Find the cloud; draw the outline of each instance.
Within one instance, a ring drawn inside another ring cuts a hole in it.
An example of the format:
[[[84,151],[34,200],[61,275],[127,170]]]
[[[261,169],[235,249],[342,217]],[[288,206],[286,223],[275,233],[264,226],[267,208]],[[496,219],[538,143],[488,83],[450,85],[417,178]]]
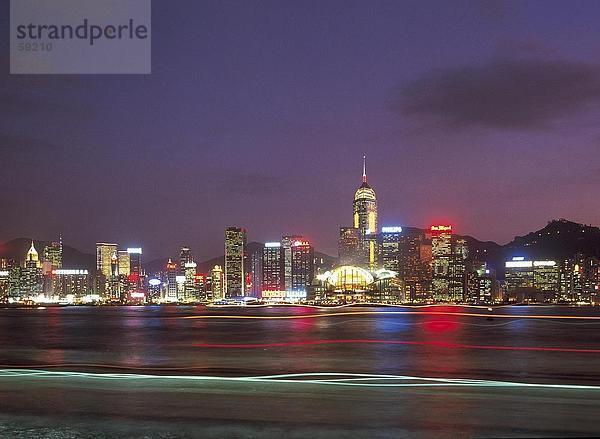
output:
[[[564,60],[501,58],[484,65],[440,70],[429,74],[398,89],[390,104],[391,109],[399,114],[420,120],[437,120],[449,126],[461,128],[480,127],[520,130],[540,129],[577,112],[597,106],[600,102],[600,66]]]

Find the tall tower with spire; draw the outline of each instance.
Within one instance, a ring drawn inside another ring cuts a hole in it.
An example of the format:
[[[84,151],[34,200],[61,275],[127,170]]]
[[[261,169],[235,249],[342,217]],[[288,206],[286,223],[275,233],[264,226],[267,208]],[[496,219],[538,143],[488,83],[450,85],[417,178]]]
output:
[[[26,260],[25,262],[27,267],[27,263],[31,263],[29,264],[36,267],[36,268],[40,268],[41,264],[39,260],[39,255],[34,245],[34,241],[32,239],[31,244],[31,245],[26,255]]]
[[[377,201],[375,192],[368,183],[366,169],[366,156],[363,156],[363,166],[362,183],[355,193],[353,205],[354,227],[359,230],[359,241],[360,263],[374,270],[377,265],[377,241],[376,239],[378,231],[377,210]]]
[[[21,271],[20,281],[21,287],[20,286],[19,296],[32,298],[37,296],[42,293],[42,276],[41,263],[39,259],[39,255],[32,241]]]

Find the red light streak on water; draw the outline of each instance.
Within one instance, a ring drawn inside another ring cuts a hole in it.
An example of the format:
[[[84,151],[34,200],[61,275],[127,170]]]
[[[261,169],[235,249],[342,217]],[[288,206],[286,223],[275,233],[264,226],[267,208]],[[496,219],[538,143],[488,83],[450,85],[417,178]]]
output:
[[[200,343],[192,345],[193,347],[215,349],[261,349],[283,347],[292,347],[318,345],[341,344],[374,344],[428,346],[452,349],[479,349],[503,351],[528,351],[551,352],[574,353],[587,353],[600,354],[600,349],[568,348],[530,346],[532,347],[514,346],[472,345],[468,344],[452,343],[433,341],[415,341],[393,340],[363,339],[332,339],[330,340],[316,340],[292,342],[258,343],[252,343],[238,344],[234,343],[222,344]]]

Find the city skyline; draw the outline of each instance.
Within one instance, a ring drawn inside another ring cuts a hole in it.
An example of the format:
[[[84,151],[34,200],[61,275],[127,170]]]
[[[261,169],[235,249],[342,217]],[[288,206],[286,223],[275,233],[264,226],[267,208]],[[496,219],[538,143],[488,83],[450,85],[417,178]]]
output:
[[[362,156],[362,181],[354,193],[351,221],[339,226],[337,257],[329,258],[315,255],[314,244],[300,234],[283,235],[279,241],[266,242],[250,249],[246,227],[226,226],[223,237],[224,251],[223,261],[211,259],[211,266],[200,269],[189,246],[181,245],[178,261],[170,257],[158,268],[153,260],[151,269],[143,269],[142,246],[123,248],[115,242],[96,242],[96,270],[63,266],[63,238],[45,244],[41,259],[32,239],[23,261],[18,257],[0,259],[0,294],[10,303],[82,303],[86,304],[199,303],[220,306],[250,299],[254,301],[319,304],[376,303],[382,304],[421,303],[505,304],[510,303],[578,303],[597,304],[600,290],[600,260],[593,242],[600,237],[600,228],[587,227],[592,233],[586,233],[586,227],[563,219],[549,222],[544,231],[527,234],[529,241],[505,252],[496,244],[467,239],[458,234],[452,224],[436,223],[425,229],[399,226],[379,226],[378,200],[375,189],[368,183],[366,156]],[[566,238],[559,256],[549,243],[533,250],[542,236]]]
[[[527,230],[516,236],[508,242],[503,244],[495,241],[481,239],[477,236],[473,236],[458,232],[457,236],[462,236],[474,239],[485,244],[494,244],[502,247],[513,243],[515,238],[522,238],[527,235],[532,234],[555,222],[560,222],[564,221],[585,227],[598,228],[599,226],[592,224],[577,223],[567,218],[549,218],[545,223],[540,225],[536,230]],[[174,251],[164,254],[150,255],[145,261],[145,263],[155,263],[162,260],[173,259],[182,247],[187,247],[187,243],[170,243]],[[50,237],[50,239],[24,236],[16,237],[4,242],[0,242],[0,246],[13,242],[21,240],[25,240],[28,242],[35,242],[36,247],[39,243],[51,244],[63,239],[62,234],[57,237]],[[91,248],[77,248],[74,244],[67,242],[64,245],[82,254],[95,257],[95,250],[97,242],[90,240]],[[388,226],[384,225],[379,229],[418,229],[424,231],[429,230],[434,224],[424,226],[398,225]],[[316,242],[315,251],[328,257],[338,258],[339,246],[339,236],[335,236],[335,248],[329,253],[323,252]],[[194,259],[201,263],[205,263],[215,259],[224,257],[224,251],[221,249],[205,257],[200,256]],[[273,233],[269,240],[261,241],[253,239],[248,240],[248,244],[258,244],[263,245],[271,242],[278,237]],[[132,247],[126,244],[119,244],[119,253],[127,253],[127,249]],[[149,256],[142,244],[136,241],[134,245],[139,246],[136,248],[144,248],[144,255]],[[353,227],[342,227],[337,228],[338,234],[341,228],[353,229]],[[16,260],[25,259],[17,255]],[[192,246],[189,247],[193,249],[201,245]],[[454,225],[447,224],[453,228]]]
[[[168,438],[234,437],[239,438],[596,437],[600,431],[600,216],[597,188],[600,181],[600,0],[8,0],[0,3],[0,52],[0,138],[0,437]]]
[[[317,2],[300,5],[266,2],[256,5],[221,2],[183,2],[154,4],[153,75],[137,77],[90,75],[77,77],[10,75],[3,68],[0,130],[2,159],[0,210],[4,213],[0,242],[21,236],[49,239],[62,233],[67,243],[90,252],[96,239],[114,240],[129,245],[143,244],[148,253],[159,257],[176,252],[178,243],[188,243],[203,260],[222,248],[216,232],[228,225],[241,224],[251,232],[251,240],[263,242],[287,233],[303,233],[328,254],[336,250],[336,225],[347,221],[348,188],[360,174],[360,157],[366,153],[381,207],[379,224],[423,226],[439,222],[457,224],[463,234],[503,243],[554,218],[567,218],[581,223],[599,224],[594,208],[597,173],[597,133],[593,123],[599,98],[600,69],[594,62],[598,48],[595,21],[600,5],[590,1],[568,9],[555,2],[484,3],[382,3],[380,9],[361,2]],[[8,24],[8,3],[0,16],[0,24]],[[514,90],[506,77],[524,85]],[[578,32],[568,31],[575,22]]]
[[[430,224],[423,225],[405,224],[390,222],[378,225],[379,205],[379,201],[374,199],[374,209],[375,215],[374,220],[368,220],[366,216],[364,220],[358,220],[356,216],[356,198],[354,204],[354,209],[355,218],[352,220],[347,220],[334,227],[335,231],[332,237],[328,237],[328,241],[335,240],[334,247],[325,249],[319,243],[312,240],[309,234],[297,235],[306,237],[310,240],[318,251],[332,257],[338,257],[339,245],[337,232],[341,229],[347,228],[352,224],[351,228],[360,225],[355,221],[373,221],[378,231],[380,231],[384,228],[392,228],[396,227],[413,228],[427,230],[433,225],[438,224],[448,224],[453,227],[457,227],[457,225],[447,221],[434,221]],[[211,254],[199,250],[203,249],[202,243],[195,243],[190,240],[180,242],[167,244],[169,248],[169,253],[150,253],[150,257],[147,261],[155,261],[161,259],[167,259],[176,255],[176,250],[180,249],[189,245],[195,255],[202,255],[196,259],[202,261],[207,261],[223,255],[223,246],[218,250]],[[365,190],[373,191],[367,182],[367,167],[366,162],[367,158],[364,154],[362,157],[362,168],[361,180],[362,184],[358,189],[358,193]],[[13,237],[10,239],[23,238],[30,239],[33,241],[49,242],[58,241],[62,244],[65,235],[61,232],[55,237],[37,237],[25,236]],[[80,252],[91,254],[95,251],[94,246],[102,240],[88,241],[88,245],[81,248],[77,247],[73,244],[66,244]],[[145,240],[142,242],[129,240],[125,239],[125,243],[120,244],[125,250],[119,251],[125,251],[130,248],[136,248],[143,247],[147,255]],[[268,238],[263,240],[254,238],[250,230],[250,238],[247,243],[255,242],[263,244],[271,241],[279,234],[267,231]],[[458,235],[471,237],[483,242],[490,241],[502,245],[507,243],[501,243],[465,233],[461,233]],[[284,228],[284,232],[278,235],[285,236],[295,232]],[[544,223],[539,225],[539,229],[549,222],[560,218],[548,218]],[[511,240],[515,238],[531,232],[531,229],[514,236]],[[222,227],[225,229],[236,226],[227,225]],[[363,224],[364,232],[369,229]],[[92,248],[88,248],[91,242]],[[375,197],[375,191],[372,196]],[[591,227],[595,224],[589,224]]]

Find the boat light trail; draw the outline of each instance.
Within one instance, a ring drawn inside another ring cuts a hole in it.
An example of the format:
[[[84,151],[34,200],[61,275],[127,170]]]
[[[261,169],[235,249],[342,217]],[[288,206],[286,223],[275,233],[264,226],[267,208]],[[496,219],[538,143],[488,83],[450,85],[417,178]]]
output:
[[[277,320],[300,319],[364,315],[420,315],[476,317],[495,318],[524,319],[574,320],[585,321],[600,321],[600,316],[544,315],[519,315],[503,314],[481,313],[458,312],[438,311],[346,311],[340,312],[314,314],[273,316],[239,315],[219,315],[215,314],[172,317],[176,319],[199,319],[206,320],[217,319],[240,320]]]
[[[266,383],[284,383],[298,385],[319,385],[365,387],[465,387],[526,388],[589,390],[600,391],[600,386],[588,385],[564,384],[531,383],[469,379],[368,374],[357,374],[333,372],[287,374],[237,377],[170,375],[131,374],[49,371],[36,369],[0,369],[0,380],[7,379],[50,379],[122,381],[133,380],[195,382],[212,381],[217,382]],[[378,381],[380,382],[365,382],[366,380]]]
[[[318,345],[345,344],[371,344],[394,345],[428,346],[452,349],[477,349],[507,351],[527,351],[550,352],[575,353],[600,354],[600,349],[570,348],[553,347],[523,346],[510,346],[476,345],[430,341],[416,341],[394,340],[368,339],[332,339],[330,340],[314,340],[291,342],[257,343],[232,343],[220,344],[200,343],[194,344],[194,347],[211,349],[260,349],[284,347],[296,347]]]
[[[481,305],[476,305],[462,304],[458,305],[454,304],[433,304],[411,305],[407,304],[403,305],[375,302],[363,302],[359,303],[351,303],[339,305],[320,305],[281,303],[271,304],[267,303],[259,304],[246,304],[242,305],[234,304],[212,304],[205,306],[210,309],[235,309],[270,308],[279,307],[283,308],[287,307],[294,308],[309,308],[326,310],[356,307],[372,306],[394,308],[409,308],[416,309],[436,307],[446,307],[484,309],[489,309],[491,306]],[[495,305],[494,309],[509,307],[513,307],[515,305]]]

